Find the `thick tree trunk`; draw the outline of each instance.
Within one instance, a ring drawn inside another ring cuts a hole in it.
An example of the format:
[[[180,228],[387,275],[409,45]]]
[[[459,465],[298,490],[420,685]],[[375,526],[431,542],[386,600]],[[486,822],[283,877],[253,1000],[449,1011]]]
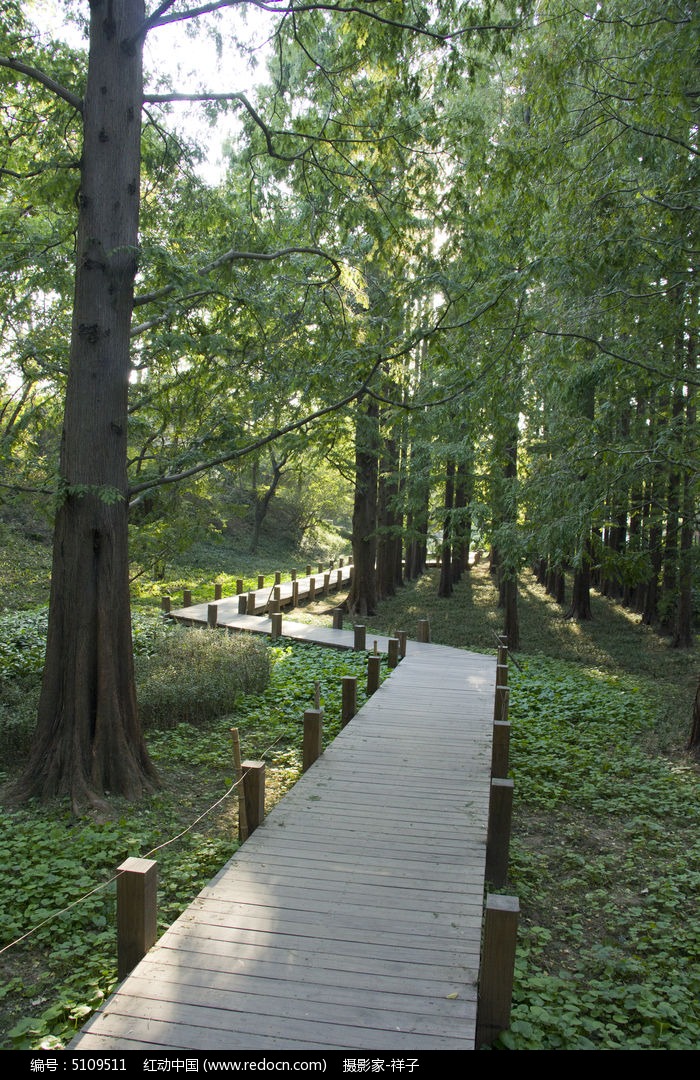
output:
[[[62,490],[56,519],[47,654],[33,751],[17,792],[25,796],[69,795],[75,807],[100,801],[105,792],[133,797],[153,788],[156,778],[141,737],[134,686],[128,571],[127,398],[130,362],[130,328],[137,257],[140,173],[140,119],[142,103],[141,43],[128,52],[120,44],[134,35],[144,20],[143,0],[92,0],[88,78],[83,113],[84,130],[73,325],[60,464]]]

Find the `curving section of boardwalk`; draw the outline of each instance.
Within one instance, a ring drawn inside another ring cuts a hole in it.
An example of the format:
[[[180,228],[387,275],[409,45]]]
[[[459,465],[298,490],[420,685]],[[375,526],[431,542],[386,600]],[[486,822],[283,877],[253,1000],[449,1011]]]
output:
[[[470,1050],[474,1048],[490,774],[495,658],[444,647],[410,642],[405,659],[181,917],[171,927],[70,1045],[81,1050],[326,1050],[406,1052],[430,1049]],[[327,631],[341,647],[349,647],[351,631]]]

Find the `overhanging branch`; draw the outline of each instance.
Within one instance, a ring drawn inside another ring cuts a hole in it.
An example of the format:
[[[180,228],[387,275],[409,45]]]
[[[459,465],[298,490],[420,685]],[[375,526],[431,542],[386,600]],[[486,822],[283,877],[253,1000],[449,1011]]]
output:
[[[326,260],[333,266],[334,272],[330,278],[318,282],[318,284],[326,284],[338,279],[341,272],[340,264],[328,253],[320,249],[312,247],[289,247],[273,252],[247,252],[236,249],[231,249],[199,269],[198,274],[203,277],[229,263],[236,261],[259,261],[268,262],[296,254],[303,254],[315,256]],[[134,298],[134,307],[142,306],[165,298],[173,294],[177,289],[177,285],[168,285],[160,289]]]
[[[379,358],[373,365],[368,375],[359,387],[339,400],[269,433],[244,446],[177,473],[168,474],[134,486],[129,491],[129,502],[133,505],[133,497],[145,491],[182,481],[225,463],[241,459],[284,436],[299,430],[307,425],[339,410],[363,395],[375,373],[383,362],[383,358]]]
[[[0,56],[0,67],[4,67],[22,74],[39,83],[58,97],[65,101],[82,114],[83,108],[82,99],[59,83],[40,69],[10,57]]]

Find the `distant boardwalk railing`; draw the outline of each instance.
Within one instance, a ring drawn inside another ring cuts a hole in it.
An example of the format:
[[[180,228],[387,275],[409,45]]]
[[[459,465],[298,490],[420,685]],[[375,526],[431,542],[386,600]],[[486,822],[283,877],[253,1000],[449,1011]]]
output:
[[[81,1050],[305,1051],[320,1050],[411,1052],[430,1049],[472,1050],[508,1025],[517,903],[512,897],[489,897],[484,922],[484,890],[487,872],[503,876],[503,824],[508,817],[510,781],[492,774],[503,769],[503,729],[495,752],[494,723],[507,724],[502,698],[495,717],[496,662],[493,657],[409,640],[404,659],[199,896],[136,966],[69,1047]],[[286,620],[280,632],[293,638],[353,649],[355,628],[322,630]],[[223,617],[220,604],[216,621],[233,629],[271,630],[272,620],[236,612]],[[207,623],[207,604],[172,612],[173,616]],[[488,821],[493,789],[506,796]],[[378,636],[377,648],[386,653],[390,641]]]

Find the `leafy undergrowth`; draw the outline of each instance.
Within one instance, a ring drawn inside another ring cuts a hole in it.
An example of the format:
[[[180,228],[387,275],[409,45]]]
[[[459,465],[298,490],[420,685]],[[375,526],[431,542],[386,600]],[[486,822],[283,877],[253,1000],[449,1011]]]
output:
[[[517,963],[515,999],[510,1030],[499,1042],[510,1049],[700,1049],[700,786],[696,769],[689,763],[648,755],[645,742],[656,717],[652,699],[637,679],[608,674],[542,658],[527,658],[512,676],[512,766],[517,796],[517,823],[511,863],[511,882],[525,912]]]
[[[358,675],[358,703],[363,699],[367,655],[309,646],[269,646],[270,682],[264,691],[239,696],[234,711],[200,727],[185,723],[148,733],[149,749],[162,777],[162,790],[136,807],[113,799],[111,820],[76,819],[56,806],[32,805],[20,810],[0,809],[0,860],[11,872],[0,877],[0,942],[10,944],[35,927],[32,934],[0,954],[0,1048],[63,1047],[116,984],[115,870],[127,856],[157,858],[159,874],[159,928],[164,931],[233,853],[237,845],[237,799],[233,784],[231,726],[238,727],[243,757],[267,761],[266,805],[268,810],[295,781],[300,773],[303,711],[314,706],[317,694],[324,712],[324,738],[328,742],[340,728],[341,676]],[[219,807],[178,840],[149,855],[181,832],[229,791]]]

